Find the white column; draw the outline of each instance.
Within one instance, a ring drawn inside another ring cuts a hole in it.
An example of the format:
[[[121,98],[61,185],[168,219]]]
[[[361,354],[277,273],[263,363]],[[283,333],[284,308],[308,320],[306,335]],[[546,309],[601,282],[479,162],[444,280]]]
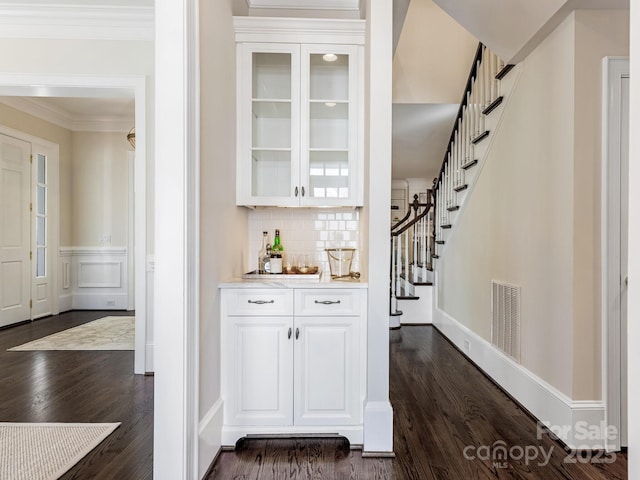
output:
[[[198,476],[198,406],[199,342],[198,338],[199,242],[199,99],[198,2],[194,0],[156,0],[155,5],[155,47],[156,51],[155,82],[156,141],[155,154],[155,191],[163,193],[155,198],[155,276],[154,317],[155,352],[154,411],[154,478],[160,480],[196,480]]]
[[[640,203],[640,188],[629,188],[629,208],[628,275],[629,279],[627,296],[628,300],[628,401],[629,408],[628,415],[628,479],[640,478],[640,411],[637,407],[640,403],[640,378],[637,373],[640,369],[640,321],[640,255],[640,211],[637,207]],[[640,128],[640,0],[631,0],[630,5],[630,23],[631,27],[630,46],[630,132],[637,132]],[[640,136],[631,134],[630,139],[629,166],[629,182],[631,186],[640,184]]]
[[[368,198],[365,206],[368,216],[368,283],[367,362],[367,390],[364,417],[364,452],[393,452],[393,410],[389,400],[389,327],[388,306],[389,227],[388,217],[379,212],[390,212],[391,157],[392,77],[392,1],[366,0],[367,24],[366,57],[366,100],[368,104],[368,139],[369,171]]]

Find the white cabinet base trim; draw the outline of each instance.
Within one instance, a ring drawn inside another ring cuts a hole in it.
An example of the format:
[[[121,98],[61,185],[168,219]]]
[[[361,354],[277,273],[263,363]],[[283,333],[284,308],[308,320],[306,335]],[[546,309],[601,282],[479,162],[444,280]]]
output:
[[[540,423],[553,427],[553,432],[564,433],[557,436],[571,449],[586,450],[604,449],[604,438],[592,438],[591,431],[606,434],[604,414],[604,402],[600,400],[574,401],[551,385],[505,355],[495,348],[487,341],[440,309],[434,308],[434,324],[438,330],[463,352],[467,357],[538,419]]]
[[[327,426],[258,426],[254,427],[240,426],[223,426],[222,431],[222,446],[227,447],[233,447],[239,439],[251,435],[258,437],[275,437],[279,436],[294,437],[311,437],[321,435],[329,435],[343,436],[349,440],[351,447],[355,446],[359,446],[363,444],[363,425],[357,426],[341,426],[337,427]]]

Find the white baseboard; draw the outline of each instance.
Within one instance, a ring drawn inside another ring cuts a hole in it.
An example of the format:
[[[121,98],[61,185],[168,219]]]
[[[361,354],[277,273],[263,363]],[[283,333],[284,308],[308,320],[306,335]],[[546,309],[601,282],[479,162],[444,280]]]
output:
[[[384,401],[382,402],[367,402],[364,411],[364,433],[363,454],[368,452],[375,453],[393,453],[393,410],[390,401]]]
[[[198,477],[203,478],[206,473],[218,454],[221,448],[221,435],[223,420],[223,402],[220,397],[202,419],[199,423],[199,464]]]
[[[59,298],[59,311],[60,313],[72,310],[73,308],[73,296],[70,294],[66,294],[64,295],[60,295]]]
[[[127,308],[128,297],[126,293],[95,293],[83,294],[75,293],[73,296],[72,305],[73,309],[82,310],[126,310]]]
[[[154,364],[154,344],[148,343],[147,342],[145,350],[145,369],[146,373],[150,373],[155,371]]]
[[[575,401],[501,352],[487,341],[441,310],[435,307],[433,317],[433,324],[472,361],[532,414],[543,424],[549,427],[570,448],[579,450],[604,449],[604,436],[606,432],[604,421],[605,410],[603,400]],[[539,427],[538,432],[545,431]]]

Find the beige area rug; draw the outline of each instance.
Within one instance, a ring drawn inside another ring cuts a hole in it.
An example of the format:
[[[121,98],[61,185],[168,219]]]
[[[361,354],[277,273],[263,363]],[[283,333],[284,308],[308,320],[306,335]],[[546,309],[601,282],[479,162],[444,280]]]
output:
[[[87,424],[59,423],[0,423],[0,480],[55,480],[65,473],[114,431],[121,423]]]
[[[8,349],[8,351],[60,350],[134,350],[135,326],[135,316],[108,316],[27,343]]]

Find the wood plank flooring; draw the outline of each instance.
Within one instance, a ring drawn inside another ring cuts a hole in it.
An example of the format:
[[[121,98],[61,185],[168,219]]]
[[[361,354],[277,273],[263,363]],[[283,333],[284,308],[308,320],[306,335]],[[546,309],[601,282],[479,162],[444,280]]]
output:
[[[571,456],[545,434],[538,440],[535,421],[479,371],[436,330],[428,326],[404,326],[399,330],[391,332],[390,398],[394,409],[394,459],[363,458],[359,450],[350,450],[347,441],[340,439],[260,439],[242,440],[235,452],[222,451],[207,478],[227,480],[280,479],[344,480],[348,479],[413,480],[531,479],[620,480],[628,478],[626,455],[618,455],[614,463],[598,463],[582,459],[570,464]],[[506,447],[508,454],[504,461],[495,461],[499,446]],[[519,457],[525,452],[538,457],[528,461]],[[543,452],[551,458],[548,463],[543,460]]]
[[[78,479],[139,480],[152,479],[153,413],[153,377],[133,374],[133,351],[58,351],[6,352],[10,348],[108,315],[131,315],[131,312],[97,311],[75,311],[0,330],[0,421],[13,422],[123,422],[119,428],[61,478],[65,480]]]

